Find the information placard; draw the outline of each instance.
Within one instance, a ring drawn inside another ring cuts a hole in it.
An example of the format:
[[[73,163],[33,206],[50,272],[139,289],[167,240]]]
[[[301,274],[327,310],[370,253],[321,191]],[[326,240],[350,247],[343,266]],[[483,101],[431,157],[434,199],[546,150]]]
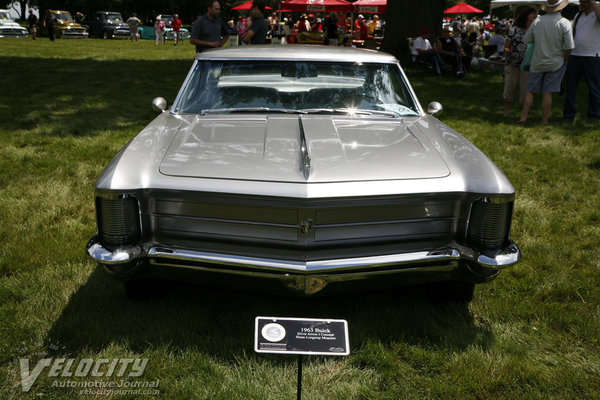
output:
[[[349,351],[348,326],[345,320],[334,319],[330,320],[324,319],[318,319],[278,317],[255,317],[255,351],[259,353],[326,355],[348,355]]]

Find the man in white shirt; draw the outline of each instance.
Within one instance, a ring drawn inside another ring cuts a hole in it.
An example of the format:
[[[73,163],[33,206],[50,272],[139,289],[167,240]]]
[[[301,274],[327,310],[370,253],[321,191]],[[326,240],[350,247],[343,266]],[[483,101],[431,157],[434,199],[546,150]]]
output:
[[[590,0],[580,0],[580,11],[576,16],[573,22],[573,33],[575,46],[568,60],[565,75],[566,88],[565,93],[565,102],[563,110],[563,117],[567,120],[572,121],[576,113],[576,100],[577,88],[583,75],[588,85],[589,91],[587,116],[595,121],[600,122],[599,112],[600,108],[600,3]]]
[[[535,19],[527,31],[525,42],[535,44],[527,86],[527,90],[519,123],[524,124],[533,103],[535,93],[542,93],[542,123],[547,125],[552,105],[552,93],[559,92],[561,83],[566,67],[566,62],[574,45],[570,22],[561,16],[560,11],[568,4],[568,0],[548,0],[541,8],[548,13]]]
[[[414,57],[415,61],[423,61],[432,64],[435,75],[441,76],[441,72],[445,65],[436,49],[432,47],[428,39],[431,32],[430,30],[425,28],[420,31],[420,36],[414,40],[412,48],[412,54]]]

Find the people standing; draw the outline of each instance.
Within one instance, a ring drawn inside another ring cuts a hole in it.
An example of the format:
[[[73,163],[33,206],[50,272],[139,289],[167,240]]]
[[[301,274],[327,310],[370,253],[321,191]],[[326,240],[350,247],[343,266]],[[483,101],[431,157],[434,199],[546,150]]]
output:
[[[378,15],[374,15],[372,20],[367,24],[368,34],[370,37],[374,37],[380,30],[381,32],[381,22],[379,21],[379,17]]]
[[[27,19],[28,24],[29,26],[29,30],[32,36],[32,40],[36,40],[37,32],[37,24],[38,20],[37,16],[33,13],[33,9],[30,8],[28,11],[29,11],[29,15]]]
[[[600,123],[599,111],[600,107],[600,5],[597,1],[587,0],[580,0],[580,11],[576,16],[573,22],[573,34],[575,47],[571,53],[568,60],[565,75],[566,84],[563,117],[567,120],[572,121],[576,113],[576,99],[577,89],[582,76],[584,77],[589,89],[587,117]]]
[[[522,107],[525,97],[529,71],[520,70],[527,46],[525,39],[525,35],[531,24],[537,16],[536,10],[531,7],[524,7],[519,13],[512,26],[509,31],[507,39],[504,45],[504,52],[506,53],[504,73],[504,89],[503,93],[504,107],[504,117],[509,116],[512,103],[513,103],[517,86],[519,87],[519,103]]]
[[[425,28],[420,31],[420,36],[414,40],[412,48],[412,54],[415,58],[415,61],[423,61],[432,64],[434,73],[435,75],[440,76],[445,65],[437,50],[431,46],[431,44],[428,39],[431,33],[429,29]]]
[[[190,40],[190,44],[195,45],[197,54],[208,49],[222,47],[227,41],[229,36],[227,33],[227,25],[219,18],[221,7],[218,1],[209,0],[206,14],[196,19],[193,25]]]
[[[526,34],[526,42],[535,44],[528,81],[526,94],[519,123],[524,124],[532,107],[535,93],[542,93],[542,123],[547,125],[552,105],[552,93],[559,92],[561,83],[565,70],[567,60],[571,51],[574,47],[571,25],[568,20],[561,16],[560,11],[568,4],[568,0],[548,0],[541,8],[548,13],[537,18],[531,25]]]
[[[252,5],[250,12],[250,15],[252,19],[252,24],[242,39],[243,42],[247,44],[264,44],[268,30],[268,26],[266,21],[264,17],[264,12],[266,5],[264,0],[253,0]]]
[[[171,22],[171,27],[173,31],[174,35],[174,46],[177,46],[180,38],[180,30],[182,25],[182,21],[178,18],[178,14],[174,14],[173,19]]]
[[[53,13],[52,14],[52,10],[48,9],[43,23],[44,26],[48,31],[50,41],[54,41],[55,39],[55,32],[57,24],[57,20]]]
[[[137,18],[137,14],[132,12],[132,16],[125,22],[129,25],[130,39],[132,42],[135,38],[136,43],[138,39],[138,28],[141,23],[141,20]]]
[[[165,25],[161,18],[161,16],[157,16],[155,22],[154,26],[155,38],[155,43],[156,45],[160,44],[164,44],[164,33]]]
[[[310,29],[310,23],[308,22],[306,14],[302,14],[299,19],[298,24],[297,22],[296,28],[298,32],[309,31]]]
[[[360,40],[367,40],[368,36],[368,31],[364,18],[365,17],[361,14],[360,14],[354,24],[354,29],[358,32],[358,36]]]
[[[331,14],[326,20],[326,30],[327,44],[331,46],[338,46],[338,40],[339,36],[338,27],[339,20],[336,14]]]

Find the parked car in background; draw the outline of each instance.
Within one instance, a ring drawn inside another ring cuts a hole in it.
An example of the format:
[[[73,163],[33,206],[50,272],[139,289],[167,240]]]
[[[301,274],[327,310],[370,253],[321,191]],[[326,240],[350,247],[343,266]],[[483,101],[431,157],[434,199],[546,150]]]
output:
[[[138,30],[140,38],[145,39],[150,39],[155,40],[155,35],[154,30],[153,21],[148,21],[148,23],[139,27]],[[173,15],[163,15],[158,15],[165,24],[165,29],[163,33],[165,39],[171,40],[174,39],[174,34],[171,27],[171,22],[173,19]],[[182,27],[180,30],[180,40],[184,40],[189,39],[190,35],[189,30]]]
[[[11,19],[10,15],[9,10],[4,9],[0,9],[0,37],[27,37],[28,33],[27,29],[19,25],[18,23]]]
[[[60,10],[51,10],[52,14],[54,15],[57,20],[56,37],[59,38],[87,38],[89,34],[87,29],[78,23],[74,22],[73,18],[70,13],[71,12]]]
[[[365,290],[419,283],[443,282],[442,288],[457,300],[471,300],[475,283],[488,282],[520,259],[520,250],[509,238],[515,190],[500,169],[468,140],[433,116],[442,106],[433,101],[425,114],[397,60],[389,54],[360,49],[294,45],[290,46],[241,46],[203,51],[197,57],[172,106],[167,109],[164,98],[156,98],[152,105],[163,112],[131,140],[106,167],[95,184],[97,234],[88,242],[85,253],[116,277],[126,281],[126,291],[134,294],[140,278],[181,278],[187,271],[202,282],[254,288],[284,289],[305,295],[350,290]]]
[[[89,32],[89,36],[100,37],[105,39],[120,38],[128,39],[130,35],[128,26],[119,12],[105,11],[97,11],[91,21],[87,21],[89,24],[88,28]]]

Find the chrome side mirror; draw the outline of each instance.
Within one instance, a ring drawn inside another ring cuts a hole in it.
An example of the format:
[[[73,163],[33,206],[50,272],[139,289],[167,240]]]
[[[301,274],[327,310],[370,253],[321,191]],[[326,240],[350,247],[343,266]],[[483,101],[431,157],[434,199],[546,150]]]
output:
[[[443,111],[443,107],[442,106],[439,102],[435,101],[429,104],[427,109],[427,113],[433,116],[435,116],[439,115]]]
[[[162,97],[155,97],[152,102],[152,109],[158,112],[164,112],[167,106],[167,104],[166,100]]]

